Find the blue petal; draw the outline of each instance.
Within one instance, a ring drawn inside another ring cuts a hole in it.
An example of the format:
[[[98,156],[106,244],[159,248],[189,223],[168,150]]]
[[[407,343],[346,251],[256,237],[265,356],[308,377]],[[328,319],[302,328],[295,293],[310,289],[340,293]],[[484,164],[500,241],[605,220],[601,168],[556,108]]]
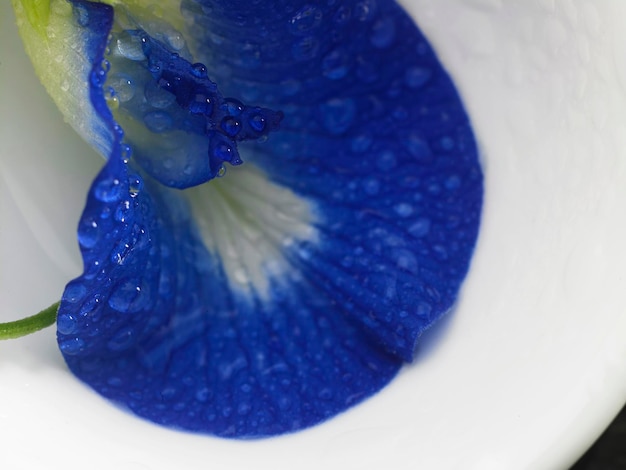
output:
[[[301,429],[327,419],[377,392],[393,378],[403,362],[412,360],[418,336],[452,306],[468,267],[477,235],[482,199],[482,177],[470,124],[454,86],[416,26],[393,1],[335,1],[332,6],[318,6],[296,1],[271,5],[246,2],[181,2],[194,47],[193,61],[177,55],[174,68],[182,80],[194,81],[194,62],[202,62],[223,95],[252,102],[270,117],[272,108],[285,113],[279,130],[270,134],[268,141],[242,143],[238,150],[246,163],[220,179],[180,192],[188,184],[168,184],[167,175],[154,170],[161,156],[147,151],[128,159],[120,128],[108,117],[118,143],[92,186],[78,232],[85,265],[84,273],[66,287],[58,319],[58,342],[71,370],[98,392],[150,420],[173,427],[230,437],[268,436]],[[146,39],[139,58],[149,66],[166,46],[143,30],[132,29]],[[187,112],[189,103],[176,88],[163,86],[161,72],[152,76]],[[94,107],[103,106],[102,81],[94,80]],[[201,136],[209,149],[214,133]],[[199,134],[192,125],[184,131]]]

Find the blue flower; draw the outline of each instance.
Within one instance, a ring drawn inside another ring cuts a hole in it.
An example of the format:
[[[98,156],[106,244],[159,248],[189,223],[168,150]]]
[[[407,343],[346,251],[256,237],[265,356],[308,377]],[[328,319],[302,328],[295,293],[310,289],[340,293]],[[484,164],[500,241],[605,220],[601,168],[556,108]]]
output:
[[[57,318],[58,344],[71,371],[101,394],[147,419],[172,427],[229,437],[269,436],[305,428],[337,414],[381,390],[413,355],[419,336],[452,306],[468,268],[478,230],[482,198],[482,177],[472,130],[456,89],[418,28],[395,2],[383,0],[300,1],[183,0],[179,2],[112,1],[113,6],[81,0],[52,0],[46,9],[34,0],[13,0],[29,53],[67,119],[108,159],[92,186],[77,230],[85,272],[66,286]]]

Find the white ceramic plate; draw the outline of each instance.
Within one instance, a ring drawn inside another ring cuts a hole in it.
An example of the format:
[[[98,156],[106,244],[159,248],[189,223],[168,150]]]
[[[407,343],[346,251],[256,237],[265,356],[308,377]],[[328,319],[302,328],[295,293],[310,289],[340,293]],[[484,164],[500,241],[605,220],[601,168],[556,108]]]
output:
[[[432,42],[461,90],[480,141],[486,178],[486,200],[479,244],[456,311],[425,339],[416,363],[404,369],[392,385],[359,407],[310,430],[271,440],[236,442],[174,432],[150,424],[118,410],[83,386],[66,370],[51,329],[18,341],[0,343],[0,469],[197,469],[337,469],[376,468],[481,469],[566,468],[592,443],[626,400],[626,50],[626,3],[618,0],[510,0],[406,0],[406,4]],[[2,322],[31,314],[57,300],[66,281],[80,273],[81,265],[75,239],[75,228],[89,182],[103,162],[70,130],[46,96],[21,49],[8,1],[0,2],[0,315]]]

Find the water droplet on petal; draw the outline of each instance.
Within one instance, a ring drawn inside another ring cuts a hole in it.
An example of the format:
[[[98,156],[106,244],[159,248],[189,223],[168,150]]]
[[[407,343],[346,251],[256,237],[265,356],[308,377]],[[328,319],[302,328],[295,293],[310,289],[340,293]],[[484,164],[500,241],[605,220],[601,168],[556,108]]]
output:
[[[324,126],[331,134],[338,135],[342,134],[348,130],[353,123],[356,113],[356,105],[353,99],[349,98],[337,98],[328,101],[320,106],[321,119]]]
[[[190,102],[188,106],[191,113],[196,114],[202,114],[208,116],[212,115],[213,107],[213,103],[209,97],[202,93],[197,93],[194,97]]]
[[[87,292],[86,288],[83,284],[72,282],[66,286],[66,288],[63,294],[63,300],[72,303],[76,303],[82,300],[85,296]]]
[[[174,104],[176,100],[176,96],[174,94],[167,91],[154,82],[151,81],[146,84],[144,91],[144,95],[149,105],[155,108],[161,109],[165,109]]]
[[[408,217],[413,214],[413,209],[412,205],[403,202],[395,205],[394,208],[395,213],[399,216],[404,218]]]
[[[248,123],[252,129],[258,132],[262,132],[265,128],[266,124],[266,120],[263,116],[259,114],[255,114],[249,118]]]
[[[73,338],[67,339],[59,343],[59,347],[63,354],[70,355],[75,355],[79,353],[83,348],[85,344],[83,340],[79,338]]]
[[[337,10],[334,16],[333,15],[333,20],[336,24],[341,25],[345,24],[346,23],[350,20],[351,14],[350,9],[348,6],[342,5]]]
[[[229,115],[235,117],[239,116],[242,112],[244,107],[240,101],[233,99],[226,99],[220,107],[225,110]]]
[[[115,94],[119,100],[120,103],[124,103],[130,101],[134,97],[135,93],[135,87],[130,76],[123,74],[116,74],[108,77],[108,82],[115,92]]]
[[[181,33],[177,31],[173,30],[166,33],[166,40],[173,50],[179,51],[185,47],[185,40]]]
[[[323,14],[319,9],[312,5],[306,5],[297,12],[292,18],[289,23],[289,29],[292,34],[297,35],[303,35],[308,33],[319,26],[321,22]]]
[[[228,116],[223,119],[220,124],[221,129],[228,135],[231,137],[233,137],[237,135],[241,129],[241,123],[236,119],[232,117]]]
[[[372,27],[370,39],[371,44],[375,47],[381,49],[391,46],[395,39],[396,31],[394,20],[387,16],[386,18],[382,18],[375,22]]]
[[[122,194],[122,188],[120,182],[117,178],[107,177],[97,183],[94,190],[94,194],[96,198],[103,202],[112,202],[120,199]]]
[[[349,69],[349,57],[342,49],[335,49],[326,55],[322,60],[321,66],[323,75],[332,80],[337,80],[345,77]]]
[[[380,153],[376,161],[376,165],[380,170],[387,171],[392,169],[396,167],[397,163],[395,154],[392,151],[388,150]]]
[[[127,349],[134,344],[135,340],[135,332],[133,328],[129,327],[125,327],[119,331],[109,340],[107,344],[108,348],[112,351],[121,351]]]
[[[427,142],[418,135],[414,133],[411,133],[402,140],[402,143],[412,157],[421,162],[427,162],[431,160],[433,156],[430,147]]]
[[[425,236],[429,233],[431,224],[429,218],[418,218],[413,224],[408,227],[408,231],[413,237],[420,238]]]
[[[143,179],[138,175],[132,175],[130,176],[129,177],[129,193],[131,197],[136,197],[140,192],[143,188]]]
[[[414,66],[406,70],[405,77],[405,82],[408,87],[414,89],[419,88],[429,81],[432,74],[430,70],[422,67]]]
[[[117,208],[114,215],[115,219],[116,220],[120,222],[125,222],[129,215],[131,211],[131,205],[130,201],[126,200],[121,202],[120,203]]]
[[[309,60],[315,57],[319,50],[319,41],[315,37],[311,36],[307,36],[298,41],[293,44],[292,49],[292,55],[296,60],[300,61],[304,61]]]
[[[170,114],[164,111],[154,111],[148,113],[144,115],[144,122],[147,128],[151,131],[155,133],[162,133],[171,130],[173,125],[173,120]]]
[[[76,319],[72,314],[68,313],[62,313],[57,316],[57,330],[59,334],[67,335],[75,333],[77,329],[77,323]]]
[[[137,312],[147,307],[150,300],[150,290],[148,285],[137,279],[129,279],[119,284],[113,291],[108,301],[110,307],[120,312],[127,312],[132,313]]]
[[[370,147],[373,141],[371,137],[365,134],[362,134],[355,137],[354,138],[351,143],[351,148],[352,152],[359,154],[367,151]]]
[[[373,196],[378,194],[380,190],[380,183],[376,178],[370,177],[364,181],[363,186],[364,191],[369,195]]]
[[[375,0],[362,0],[355,5],[354,10],[354,16],[358,21],[362,21],[364,22],[370,20],[374,17],[375,11],[376,9]]]
[[[461,180],[459,176],[455,175],[450,175],[446,180],[444,184],[445,188],[451,191],[455,190],[459,188],[461,184]]]
[[[448,136],[444,137],[440,139],[440,144],[443,150],[449,151],[453,149],[455,147],[455,143],[454,139]]]
[[[142,61],[146,59],[146,57],[143,51],[143,45],[140,37],[126,32],[122,32],[117,39],[116,42],[117,49],[121,55],[127,59],[134,61]]]

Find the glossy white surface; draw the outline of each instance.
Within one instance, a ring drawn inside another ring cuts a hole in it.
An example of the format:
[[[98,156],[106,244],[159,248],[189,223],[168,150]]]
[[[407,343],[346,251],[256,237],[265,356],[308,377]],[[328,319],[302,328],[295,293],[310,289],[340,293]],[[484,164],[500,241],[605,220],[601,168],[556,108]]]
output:
[[[372,468],[485,469],[566,468],[591,444],[626,399],[626,125],[626,1],[538,0],[524,2],[493,0],[409,0],[405,1],[440,54],[464,96],[482,147],[486,180],[484,221],[472,269],[456,311],[426,338],[416,362],[376,397],[327,423],[297,434],[264,441],[235,442],[179,433],[159,428],[119,411],[84,387],[66,371],[51,329],[15,342],[0,343],[0,468],[15,469],[238,469],[368,469]],[[89,182],[102,162],[63,122],[34,76],[20,47],[7,2],[0,2],[0,318],[3,322],[30,314],[58,299],[65,282],[81,271],[74,230]]]

